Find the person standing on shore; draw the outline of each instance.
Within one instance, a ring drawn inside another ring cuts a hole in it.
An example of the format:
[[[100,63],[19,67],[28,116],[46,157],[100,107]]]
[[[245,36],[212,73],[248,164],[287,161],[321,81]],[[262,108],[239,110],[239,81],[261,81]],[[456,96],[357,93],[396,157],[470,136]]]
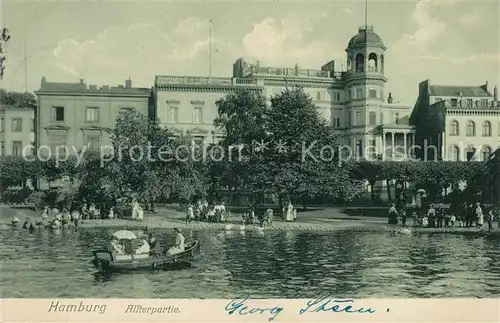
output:
[[[396,209],[395,204],[391,204],[391,206],[388,213],[389,213],[388,225],[389,224],[397,224],[398,222],[397,217],[398,219],[399,214]]]
[[[186,223],[190,223],[191,221],[194,217],[194,213],[193,206],[190,204],[189,203],[187,210],[186,219]]]
[[[479,202],[477,202],[476,205],[476,226],[478,227],[482,227],[484,223],[484,219],[483,212],[481,206]]]
[[[444,224],[445,218],[445,214],[444,207],[442,203],[441,202],[438,206],[436,213],[437,215],[437,228],[442,228]]]
[[[429,205],[427,214],[428,218],[428,228],[435,228],[436,226],[436,211],[433,206],[432,204],[430,205]]]
[[[491,208],[487,211],[486,215],[486,219],[488,226],[488,231],[492,231],[493,229],[493,220],[494,216],[493,213],[493,209]]]

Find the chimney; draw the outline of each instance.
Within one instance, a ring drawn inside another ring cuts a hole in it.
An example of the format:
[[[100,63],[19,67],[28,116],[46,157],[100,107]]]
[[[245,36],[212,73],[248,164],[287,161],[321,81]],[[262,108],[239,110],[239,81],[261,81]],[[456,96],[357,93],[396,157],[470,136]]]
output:
[[[393,103],[393,100],[392,93],[389,93],[388,99],[388,103],[391,104]]]
[[[80,84],[84,84],[84,79],[80,79]]]
[[[132,82],[130,76],[129,79],[125,81],[125,88],[131,88],[132,86]]]
[[[493,99],[495,102],[498,101],[498,90],[496,85],[493,90]]]
[[[46,78],[44,75],[41,80],[41,84],[42,88],[43,86],[46,82]]]

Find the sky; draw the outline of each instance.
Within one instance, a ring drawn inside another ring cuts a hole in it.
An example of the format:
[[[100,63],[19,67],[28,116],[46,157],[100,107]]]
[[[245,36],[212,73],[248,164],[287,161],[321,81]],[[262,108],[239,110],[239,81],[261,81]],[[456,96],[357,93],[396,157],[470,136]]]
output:
[[[232,63],[240,58],[266,66],[311,68],[316,70],[333,58],[338,69],[346,64],[345,49],[350,38],[355,35],[365,19],[365,1],[252,1],[248,0],[214,1],[123,1],[119,2],[91,1],[26,1],[0,0],[0,24],[9,28],[11,37],[4,50],[7,56],[5,75],[0,87],[18,91],[39,89],[42,76],[53,82],[78,82],[83,78],[87,84],[106,85],[124,84],[125,79],[131,78],[134,86],[149,87],[153,85],[155,75],[176,75],[209,76],[210,19],[212,19],[212,76],[232,76]],[[415,102],[419,82],[430,78],[431,84],[452,85],[481,85],[488,81],[491,89],[495,84],[500,85],[500,2],[496,0],[423,0],[419,1],[405,0],[368,0],[368,22],[382,38],[387,49],[385,60],[385,74],[388,79],[385,93],[391,92],[396,102],[411,104]],[[27,57],[27,70],[24,63],[25,52]]]

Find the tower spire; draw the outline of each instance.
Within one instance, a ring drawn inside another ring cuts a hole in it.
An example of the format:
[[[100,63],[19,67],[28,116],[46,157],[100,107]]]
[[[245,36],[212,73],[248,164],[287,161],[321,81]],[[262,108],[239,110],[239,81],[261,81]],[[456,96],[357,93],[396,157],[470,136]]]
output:
[[[367,37],[368,23],[368,0],[365,0],[365,18],[364,25],[365,42],[367,41]]]

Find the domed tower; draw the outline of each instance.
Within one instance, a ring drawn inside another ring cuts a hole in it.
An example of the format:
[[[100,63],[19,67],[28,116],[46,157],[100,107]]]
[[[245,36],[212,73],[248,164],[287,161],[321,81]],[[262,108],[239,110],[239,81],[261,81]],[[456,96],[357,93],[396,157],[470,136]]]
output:
[[[361,153],[366,145],[362,144],[368,141],[371,143],[375,140],[374,133],[377,126],[383,123],[383,113],[382,106],[384,102],[384,86],[387,80],[384,74],[384,57],[386,48],[381,37],[374,32],[372,26],[365,25],[359,29],[357,34],[351,38],[346,49],[347,57],[347,70],[345,82],[345,86],[347,102],[346,109],[348,126],[356,128],[356,135],[350,141],[354,143],[353,147],[357,153]]]

